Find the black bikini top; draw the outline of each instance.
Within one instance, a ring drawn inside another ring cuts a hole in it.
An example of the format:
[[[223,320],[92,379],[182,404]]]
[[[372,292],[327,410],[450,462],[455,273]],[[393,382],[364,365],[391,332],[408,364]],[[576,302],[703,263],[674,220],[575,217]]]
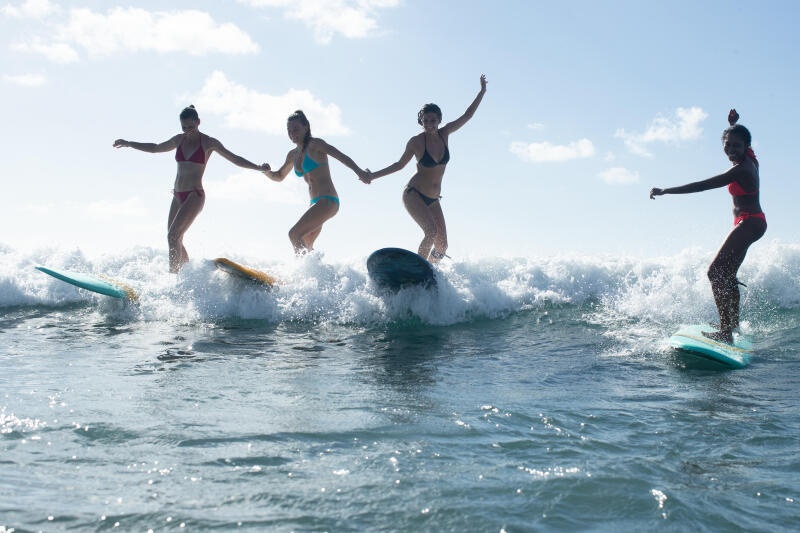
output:
[[[448,146],[444,142],[443,138],[441,137],[441,133],[439,133],[440,138],[445,146],[445,150],[441,160],[438,162],[434,161],[432,157],[427,150],[427,138],[425,135],[425,150],[423,155],[418,162],[420,166],[431,168],[440,165],[445,165],[449,162],[450,156],[449,150]]]

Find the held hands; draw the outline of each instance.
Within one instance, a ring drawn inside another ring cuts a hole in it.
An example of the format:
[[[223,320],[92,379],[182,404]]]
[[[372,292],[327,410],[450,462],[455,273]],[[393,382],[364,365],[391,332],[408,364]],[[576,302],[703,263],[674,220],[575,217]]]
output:
[[[487,84],[486,75],[482,74],[480,78],[481,92],[486,92]]]
[[[660,196],[664,194],[665,194],[663,189],[657,188],[652,188],[650,191],[649,195],[650,199],[655,199],[655,196]]]
[[[728,121],[730,126],[734,125],[738,122],[739,116],[735,109],[731,109],[728,116]]]
[[[262,165],[258,166],[258,170],[265,173],[271,170],[271,168],[269,164],[267,163],[263,163]]]
[[[122,139],[118,139],[114,141],[113,147],[117,148],[124,147],[129,147],[130,145],[128,141]]]
[[[371,173],[368,168],[365,172],[365,170],[360,169],[357,171],[358,179],[361,181],[367,184],[371,183],[372,178],[371,177]]]

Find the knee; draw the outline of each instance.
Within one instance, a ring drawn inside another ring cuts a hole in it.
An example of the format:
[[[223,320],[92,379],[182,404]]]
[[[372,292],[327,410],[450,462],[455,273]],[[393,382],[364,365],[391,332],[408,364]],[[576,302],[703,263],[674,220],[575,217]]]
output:
[[[292,227],[288,232],[288,236],[291,242],[293,243],[297,243],[301,241],[303,236],[300,231],[296,227]]]
[[[429,239],[434,240],[438,237],[438,232],[435,226],[431,226],[424,228],[425,239]]]

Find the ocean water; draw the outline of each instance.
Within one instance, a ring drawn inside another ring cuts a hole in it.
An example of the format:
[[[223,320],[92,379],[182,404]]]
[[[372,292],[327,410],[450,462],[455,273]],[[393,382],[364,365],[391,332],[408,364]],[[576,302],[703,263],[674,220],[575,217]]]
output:
[[[90,257],[76,249],[49,248],[27,253],[0,246],[0,531],[192,531],[213,530],[270,531],[797,531],[800,525],[800,245],[764,241],[743,265],[743,329],[755,336],[757,352],[749,368],[729,371],[674,353],[665,340],[681,324],[716,320],[705,271],[714,251],[689,248],[676,255],[651,258],[570,255],[520,258],[473,258],[444,263],[438,273],[438,290],[406,289],[394,295],[381,294],[367,280],[364,257],[332,262],[317,254],[284,264],[247,256],[231,258],[277,275],[280,288],[269,292],[216,271],[209,260],[193,260],[178,277],[166,273],[166,252],[142,248],[111,256]],[[34,270],[34,265],[105,274],[142,288],[141,302],[135,305],[82,291]]]

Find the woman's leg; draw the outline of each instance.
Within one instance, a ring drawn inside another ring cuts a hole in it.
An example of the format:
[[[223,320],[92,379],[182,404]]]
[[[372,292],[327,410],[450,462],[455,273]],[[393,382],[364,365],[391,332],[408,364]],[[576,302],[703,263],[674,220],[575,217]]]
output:
[[[433,248],[429,260],[433,263],[437,263],[443,258],[448,246],[447,233],[445,221],[440,202],[436,201],[428,206],[436,228],[433,243]]]
[[[746,255],[749,246],[763,235],[766,229],[766,223],[760,219],[754,218],[749,218],[738,224],[727,237],[709,268],[708,274],[720,319],[720,333],[711,334],[707,336],[730,343],[732,339],[732,332],[739,324],[739,304],[740,296],[736,275]]]
[[[419,246],[418,253],[422,257],[427,259],[430,254],[431,248],[437,235],[437,229],[435,220],[430,208],[425,203],[422,198],[415,190],[405,189],[402,197],[405,208],[414,220],[423,230],[424,236]]]
[[[294,226],[289,230],[289,237],[296,254],[311,250],[316,239],[319,235],[323,224],[338,213],[339,206],[336,202],[323,198],[309,208]]]
[[[183,236],[203,208],[205,201],[205,195],[195,191],[190,194],[183,203],[180,203],[177,198],[173,198],[173,201],[168,219],[168,236],[170,272],[175,273],[179,271],[182,265],[189,260],[187,251],[183,245]]]

